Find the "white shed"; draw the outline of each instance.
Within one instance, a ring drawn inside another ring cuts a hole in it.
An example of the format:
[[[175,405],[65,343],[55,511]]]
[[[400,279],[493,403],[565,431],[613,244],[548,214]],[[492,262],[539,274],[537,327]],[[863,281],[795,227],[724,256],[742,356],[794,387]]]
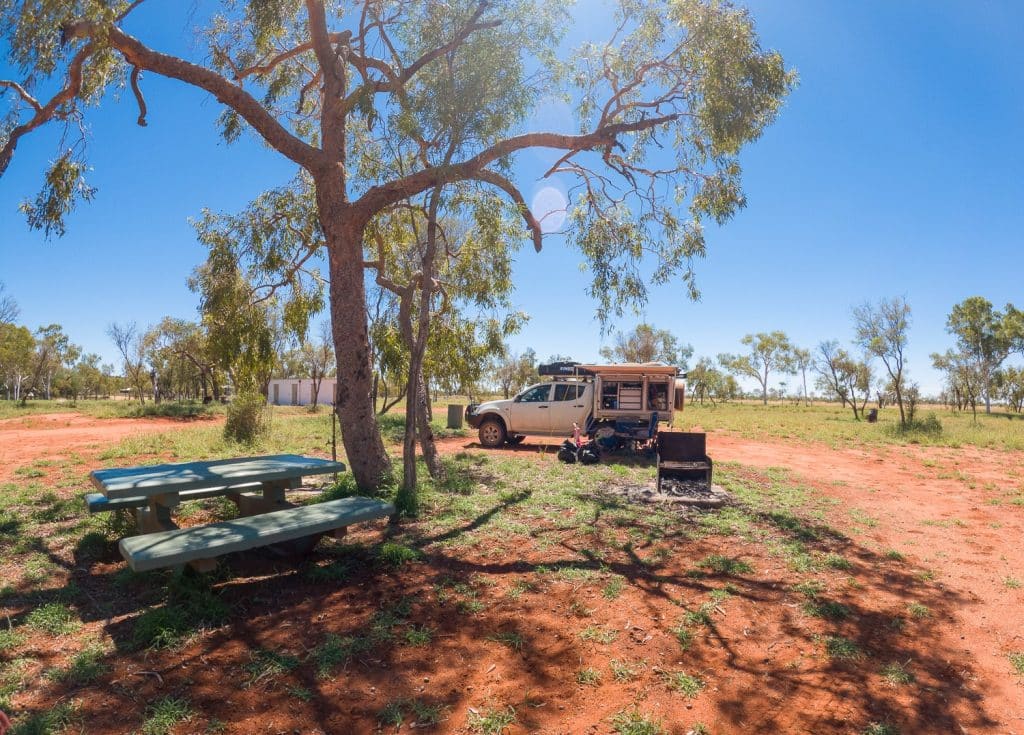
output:
[[[308,378],[283,378],[281,379],[271,379],[268,388],[268,403],[272,405],[309,405],[313,403],[313,381]],[[334,401],[336,378],[332,377],[326,377],[321,380],[316,403],[326,405],[332,405]]]

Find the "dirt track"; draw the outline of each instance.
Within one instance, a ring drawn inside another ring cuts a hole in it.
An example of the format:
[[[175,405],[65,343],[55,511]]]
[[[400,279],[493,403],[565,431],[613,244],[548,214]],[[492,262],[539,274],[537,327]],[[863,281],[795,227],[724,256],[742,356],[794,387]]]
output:
[[[183,424],[181,420],[164,418],[126,419],[97,419],[77,413],[67,412],[0,420],[0,480],[9,479],[15,469],[37,460],[56,460],[63,459],[74,453],[87,455],[93,450],[108,446],[130,436],[168,431]]]

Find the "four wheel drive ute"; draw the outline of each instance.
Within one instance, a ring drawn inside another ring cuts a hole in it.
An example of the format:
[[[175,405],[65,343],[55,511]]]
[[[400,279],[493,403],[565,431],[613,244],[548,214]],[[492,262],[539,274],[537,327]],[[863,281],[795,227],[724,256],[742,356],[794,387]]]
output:
[[[530,386],[511,399],[472,404],[466,408],[466,421],[478,431],[481,445],[492,447],[520,443],[526,435],[565,436],[572,434],[574,426],[585,427],[586,434],[591,438],[618,433],[622,427],[671,423],[675,411],[683,408],[685,392],[683,377],[676,367],[658,363],[627,363],[603,365],[584,365],[573,362],[539,366],[540,375],[549,377],[547,381]]]

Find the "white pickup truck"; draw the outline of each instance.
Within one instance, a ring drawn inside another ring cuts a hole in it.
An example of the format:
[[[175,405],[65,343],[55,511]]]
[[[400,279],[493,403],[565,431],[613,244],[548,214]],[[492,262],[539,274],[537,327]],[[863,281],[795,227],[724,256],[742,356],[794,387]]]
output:
[[[683,409],[685,385],[676,367],[657,363],[630,363],[603,365],[581,365],[573,363],[560,363],[555,366],[541,366],[541,374],[553,374],[550,381],[530,386],[511,399],[474,404],[467,407],[466,420],[478,433],[481,444],[487,447],[499,447],[506,443],[517,444],[527,435],[570,436],[577,424],[590,438],[613,434],[629,428],[647,426],[651,432],[656,431],[657,423],[672,422],[674,410]]]

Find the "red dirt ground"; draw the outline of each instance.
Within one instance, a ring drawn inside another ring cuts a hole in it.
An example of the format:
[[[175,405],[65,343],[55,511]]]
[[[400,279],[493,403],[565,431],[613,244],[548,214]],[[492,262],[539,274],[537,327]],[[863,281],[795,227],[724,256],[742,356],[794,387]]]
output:
[[[54,413],[0,420],[0,481],[9,479],[14,469],[37,460],[62,460],[74,453],[87,457],[99,450],[130,436],[168,431],[182,424],[182,420],[158,417],[138,419],[99,419],[72,412]]]
[[[639,557],[606,559],[606,568],[628,579],[622,598],[610,603],[595,586],[552,577],[514,603],[507,593],[518,583],[538,581],[537,564],[554,567],[587,548],[587,537],[563,532],[549,520],[534,521],[532,537],[553,542],[544,550],[500,541],[431,552],[428,565],[412,564],[393,573],[358,576],[335,589],[283,577],[275,563],[240,562],[224,593],[236,611],[231,624],[179,652],[119,655],[105,688],[75,693],[90,716],[86,732],[127,732],[136,729],[144,703],[182,690],[207,718],[218,717],[231,733],[395,733],[376,724],[376,712],[397,697],[418,697],[447,704],[449,719],[426,732],[464,733],[470,709],[515,702],[519,721],[507,733],[607,734],[612,714],[637,701],[679,735],[701,720],[716,734],[789,733],[860,735],[869,720],[897,722],[902,734],[1024,735],[1024,682],[1012,673],[1006,654],[1024,649],[1024,590],[1003,584],[1006,578],[1024,579],[1024,508],[1008,501],[1024,496],[1022,452],[884,445],[835,450],[824,444],[776,440],[755,441],[714,432],[707,449],[717,463],[737,463],[745,481],[761,482],[764,468],[787,468],[792,478],[839,502],[824,519],[851,537],[834,546],[855,563],[852,570],[827,576],[828,596],[856,610],[854,620],[831,624],[801,615],[794,574],[760,544],[714,536],[683,540],[661,567],[647,567]],[[304,655],[313,630],[345,635],[362,627],[380,604],[411,595],[412,621],[435,630],[433,644],[423,648],[397,646],[370,654],[329,680],[298,679],[312,699],[307,703],[285,693],[290,678],[243,687],[252,650],[260,648]],[[138,431],[164,431],[176,422],[164,420],[93,420],[73,414],[0,422],[0,479],[18,465],[75,452],[88,458],[102,446]],[[688,575],[696,559],[715,553],[748,558],[758,574],[735,581],[739,589],[689,651],[681,653],[669,630],[683,613],[724,580]],[[832,631],[855,639],[864,650],[886,652],[862,667],[824,660],[812,637]],[[484,579],[477,592],[487,608],[480,615],[463,616],[437,595],[447,576],[461,580]],[[691,702],[666,690],[657,671],[698,672],[709,688]],[[912,691],[887,686],[876,671],[897,656],[917,674]],[[113,558],[75,571],[80,584],[110,586],[110,575],[124,564]],[[117,635],[136,611],[130,608],[91,615],[90,627]],[[649,661],[639,679],[617,685],[608,674],[607,660]],[[927,605],[932,614],[895,631],[887,626],[914,601]],[[575,632],[590,624],[620,632],[612,644],[581,642]],[[487,637],[508,629],[521,631],[528,644],[520,654]],[[574,684],[574,671],[589,665],[605,667],[600,688]],[[473,439],[442,440],[442,452],[485,451]],[[63,694],[50,682],[22,706],[38,706]],[[535,444],[516,448],[519,455],[541,463],[557,461]],[[173,732],[201,732],[213,722],[198,718]],[[380,526],[354,534],[377,544]],[[889,549],[905,555],[904,562],[886,560]],[[641,557],[656,550],[636,548]]]
[[[708,436],[708,452],[716,462],[732,462],[758,468],[786,468],[796,480],[815,488],[821,494],[844,502],[842,507],[862,510],[869,519],[860,526],[862,543],[876,547],[879,553],[897,549],[912,563],[934,572],[939,587],[948,591],[950,599],[960,600],[948,622],[947,641],[974,669],[969,686],[1001,722],[995,729],[962,729],[966,732],[1024,733],[1024,686],[1009,672],[1007,653],[1024,650],[1024,590],[1007,588],[1005,578],[1024,579],[1024,508],[1004,502],[1008,496],[1024,497],[1024,457],[1021,453],[968,447],[875,446],[835,450],[827,444],[786,440],[756,441],[717,432]],[[442,451],[486,451],[472,440],[446,439]],[[528,453],[544,446],[550,454],[560,441],[540,439],[538,444],[526,444],[516,448]],[[841,529],[855,524],[849,516],[839,520]]]

